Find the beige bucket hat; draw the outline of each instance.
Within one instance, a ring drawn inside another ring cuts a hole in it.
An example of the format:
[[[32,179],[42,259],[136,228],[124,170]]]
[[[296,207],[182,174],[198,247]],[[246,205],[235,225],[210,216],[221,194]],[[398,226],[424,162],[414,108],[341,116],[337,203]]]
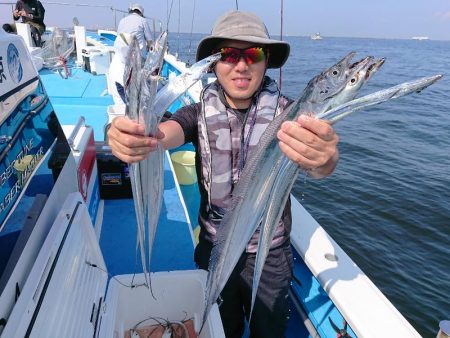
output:
[[[231,11],[220,17],[216,22],[213,28],[211,35],[206,37],[201,40],[197,48],[196,61],[200,60],[212,54],[212,50],[223,40],[235,40],[249,42],[264,46],[269,50],[268,68],[278,68],[282,66],[288,58],[290,51],[290,45],[285,41],[271,39],[269,35],[266,27],[262,20],[253,13],[238,11]]]

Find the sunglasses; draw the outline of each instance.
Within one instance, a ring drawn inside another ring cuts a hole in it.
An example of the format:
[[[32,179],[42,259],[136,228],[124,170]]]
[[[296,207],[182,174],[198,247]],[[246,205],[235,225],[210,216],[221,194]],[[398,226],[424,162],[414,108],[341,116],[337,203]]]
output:
[[[240,60],[242,56],[248,65],[262,61],[266,57],[266,53],[263,47],[253,47],[242,49],[231,47],[222,47],[214,52],[221,52],[221,61],[233,64],[237,64]]]

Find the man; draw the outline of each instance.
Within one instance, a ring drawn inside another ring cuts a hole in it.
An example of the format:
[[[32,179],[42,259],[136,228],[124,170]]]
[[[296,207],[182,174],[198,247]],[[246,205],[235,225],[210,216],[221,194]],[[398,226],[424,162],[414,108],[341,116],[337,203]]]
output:
[[[123,117],[114,120],[107,136],[114,155],[127,162],[140,161],[161,142],[166,149],[192,142],[196,149],[196,165],[201,198],[199,221],[201,228],[199,242],[195,251],[195,261],[200,268],[207,269],[211,250],[215,239],[215,231],[230,200],[233,187],[239,179],[239,174],[242,168],[242,157],[247,158],[255,151],[257,141],[275,114],[287,108],[292,101],[281,95],[274,81],[264,75],[268,68],[280,68],[288,57],[290,48],[288,43],[271,39],[263,22],[252,13],[233,11],[222,16],[216,23],[211,34],[200,42],[197,49],[197,60],[219,51],[223,58],[213,67],[218,80],[204,88],[200,103],[181,108],[169,121],[160,124],[160,133],[154,138],[144,136],[144,127]],[[264,267],[250,324],[250,337],[283,337],[287,322],[288,308],[288,291],[293,265],[289,236],[291,225],[290,200],[286,206]],[[339,157],[337,149],[338,137],[328,123],[302,115],[297,121],[284,121],[277,135],[280,148],[288,158],[310,173],[313,178],[321,178],[330,175],[335,167]],[[226,337],[241,337],[244,331],[244,317],[249,317],[253,271],[257,239],[252,237],[221,294],[222,302],[219,307]]]
[[[144,17],[144,10],[142,6],[138,4],[132,4],[129,9],[129,14],[122,19],[119,23],[117,31],[117,36],[114,45],[116,51],[110,65],[108,77],[108,89],[114,100],[114,112],[109,114],[111,117],[117,115],[124,115],[124,103],[122,98],[123,92],[123,76],[128,48],[132,35],[136,38],[139,44],[142,55],[144,58],[151,44],[152,36],[151,30],[148,22]]]
[[[34,42],[36,46],[41,47],[41,36],[45,31],[45,27],[44,20],[45,10],[43,6],[40,1],[36,0],[19,0],[16,4],[15,8],[13,12],[13,17],[15,21],[19,20],[21,17],[23,23],[28,23],[31,27],[31,34]],[[15,23],[11,24],[4,24],[3,27],[4,30],[9,33],[16,33],[17,31]]]
[[[148,49],[151,43],[152,35],[148,20],[144,18],[144,10],[142,6],[138,4],[132,4],[129,9],[129,14],[120,20],[117,31],[117,37],[114,46],[118,48],[128,45],[127,39],[122,37],[121,34],[130,35],[135,36],[139,44],[143,57],[145,57]]]

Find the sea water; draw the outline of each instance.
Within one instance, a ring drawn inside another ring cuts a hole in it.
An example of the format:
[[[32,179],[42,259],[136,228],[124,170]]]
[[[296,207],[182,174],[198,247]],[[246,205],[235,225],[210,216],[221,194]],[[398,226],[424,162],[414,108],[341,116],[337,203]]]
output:
[[[281,73],[281,92],[296,99],[311,78],[330,66],[351,51],[357,52],[355,59],[370,55],[387,58],[385,64],[359,93],[365,94],[417,78],[442,73],[445,78],[420,93],[390,101],[354,114],[337,123],[334,127],[340,138],[340,161],[333,175],[323,180],[306,180],[300,175],[292,191],[302,204],[424,337],[435,337],[441,320],[450,319],[450,106],[450,41],[432,41],[347,38],[326,38],[317,42],[305,37],[286,37],[291,46],[291,54]],[[195,50],[201,35],[180,34],[180,40],[172,33],[171,51],[180,53],[181,59],[194,63]],[[280,70],[270,70],[268,74],[280,82]],[[386,334],[380,326],[380,335]]]

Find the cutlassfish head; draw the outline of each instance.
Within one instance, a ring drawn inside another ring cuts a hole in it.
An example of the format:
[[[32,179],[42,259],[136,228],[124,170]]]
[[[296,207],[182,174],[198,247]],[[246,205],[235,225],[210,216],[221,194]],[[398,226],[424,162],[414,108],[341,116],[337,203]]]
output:
[[[211,70],[217,61],[219,61],[221,57],[221,53],[215,53],[199,61],[192,65],[189,69],[189,73],[195,76],[198,76]]]
[[[371,64],[367,70],[365,77],[367,82],[381,67],[385,62],[386,58],[382,58],[378,60]]]
[[[214,65],[220,58],[220,53],[216,53],[205,58],[197,62],[190,67],[183,73],[172,80],[167,84],[171,87],[177,87],[181,90],[185,91],[197,81],[201,79],[204,75],[210,71]]]
[[[163,59],[165,53],[167,49],[167,31],[163,31],[159,36],[150,46],[145,63],[143,69],[146,75],[149,74],[155,76],[159,75],[160,69],[162,67]]]
[[[142,56],[137,39],[133,37],[129,45],[128,51],[127,53],[123,80],[124,84],[124,92],[125,94],[124,101],[127,105],[126,112],[127,116],[135,120],[138,116],[139,99],[140,83],[140,72],[142,68],[143,62]]]
[[[327,110],[349,101],[353,99],[356,95],[359,90],[370,78],[381,66],[384,62],[384,59],[376,60],[378,61],[373,62],[373,57],[368,56],[356,62],[351,65],[348,70],[348,76],[345,84],[340,91],[336,93],[334,97],[329,101],[326,107],[323,112]]]
[[[350,67],[351,58],[355,55],[355,52],[351,52],[338,62],[312,79],[304,90],[302,100],[308,102],[312,105],[312,109],[317,104],[325,102],[334,96],[341,88],[345,83],[345,81],[348,76],[348,71]]]

